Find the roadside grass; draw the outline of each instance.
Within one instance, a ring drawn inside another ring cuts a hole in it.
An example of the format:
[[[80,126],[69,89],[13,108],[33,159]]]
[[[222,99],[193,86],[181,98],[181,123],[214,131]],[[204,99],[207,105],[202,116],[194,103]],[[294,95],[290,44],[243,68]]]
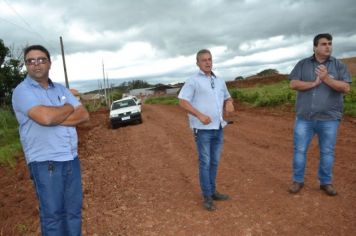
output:
[[[296,91],[289,89],[289,81],[285,80],[271,85],[260,85],[255,87],[247,88],[234,89],[230,89],[230,93],[233,98],[238,100],[244,103],[257,107],[273,107],[283,105],[294,105],[296,98]],[[345,95],[344,100],[344,114],[351,116],[356,116],[356,77],[353,77],[352,80],[351,91]]]
[[[230,89],[230,93],[233,98],[256,107],[272,107],[287,104],[294,104],[296,97],[296,92],[290,89],[288,81],[283,81],[270,85],[259,85],[255,87],[236,89],[237,88]]]
[[[105,107],[105,104],[97,103],[87,103],[86,105],[85,103],[85,108],[86,108],[88,112],[94,112],[98,110],[103,107]]]
[[[284,105],[295,105],[296,92],[289,88],[289,81],[282,81],[271,85],[259,85],[255,87],[247,88],[240,88],[238,89],[234,88],[229,90],[232,97],[244,103],[257,107],[274,107]],[[15,166],[16,162],[15,155],[21,152],[21,145],[19,139],[18,128],[18,124],[14,115],[9,108],[0,108],[0,165],[11,166]],[[350,92],[344,97],[344,111],[345,115],[356,116],[356,77],[353,77],[353,81]],[[145,100],[145,104],[155,104],[178,105],[179,101],[177,97],[173,96],[163,96],[161,97],[152,97]],[[86,105],[89,111],[94,111],[101,107],[101,104],[97,106]]]
[[[235,89],[237,88],[228,89],[232,97],[233,98],[241,102],[246,103],[255,107],[274,107],[286,105],[294,105],[296,100],[296,91],[289,88],[289,81],[285,80],[274,84],[269,85],[265,85],[261,84],[257,86],[248,88],[243,88]],[[356,116],[356,77],[352,77],[353,82],[351,86],[351,90],[344,98],[344,114],[351,116]],[[177,105],[179,102],[178,98],[174,96],[164,96],[160,97],[153,97],[146,99],[145,104],[160,104]]]
[[[351,90],[344,98],[344,113],[347,115],[352,116],[356,116],[356,77],[353,77],[352,80]]]
[[[160,97],[151,97],[145,100],[144,104],[159,104],[174,105],[178,105],[179,101],[177,97],[173,96],[164,96]]]
[[[17,121],[13,113],[9,109],[5,108],[0,108],[0,165],[9,166],[13,167],[16,165],[16,161],[15,157],[21,150],[21,145],[19,140],[18,125]]]

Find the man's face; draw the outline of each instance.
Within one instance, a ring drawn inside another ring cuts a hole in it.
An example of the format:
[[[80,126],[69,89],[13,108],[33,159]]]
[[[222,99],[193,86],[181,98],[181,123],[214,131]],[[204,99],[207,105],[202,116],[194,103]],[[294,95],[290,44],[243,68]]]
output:
[[[319,39],[317,46],[314,46],[314,51],[317,57],[318,56],[323,57],[327,57],[331,56],[332,50],[332,41],[329,40],[325,38],[320,38],[322,39]]]
[[[202,71],[206,74],[210,74],[212,70],[212,57],[210,53],[203,53],[198,56],[198,59],[197,64],[201,71]]]
[[[48,79],[49,71],[51,67],[51,63],[45,53],[39,50],[30,50],[26,56],[25,61],[26,68],[29,76],[37,81],[47,81]]]

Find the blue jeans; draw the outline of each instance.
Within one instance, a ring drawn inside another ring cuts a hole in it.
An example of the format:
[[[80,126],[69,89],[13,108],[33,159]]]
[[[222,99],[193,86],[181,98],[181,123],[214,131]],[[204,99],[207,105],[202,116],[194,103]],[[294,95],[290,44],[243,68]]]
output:
[[[33,162],[29,163],[29,168],[39,202],[41,227],[41,231],[43,236],[52,235],[58,236],[81,235],[81,219],[82,197],[82,187],[81,180],[80,163],[78,158],[73,159],[75,160],[60,162],[55,161]]]
[[[199,158],[199,173],[200,185],[203,196],[211,196],[215,193],[216,187],[216,182],[217,170],[221,152],[223,141],[223,129],[221,128],[218,130],[210,130],[194,129],[195,139],[197,147]]]
[[[293,177],[293,181],[300,183],[304,182],[304,176],[305,172],[307,151],[310,143],[314,135],[317,134],[318,136],[318,142],[320,154],[319,170],[318,172],[319,180],[321,185],[331,184],[333,175],[332,174],[334,158],[334,147],[336,142],[337,132],[340,121],[338,120],[326,121],[310,120],[306,120],[298,118],[297,117],[294,129],[294,148],[293,169],[294,173]]]

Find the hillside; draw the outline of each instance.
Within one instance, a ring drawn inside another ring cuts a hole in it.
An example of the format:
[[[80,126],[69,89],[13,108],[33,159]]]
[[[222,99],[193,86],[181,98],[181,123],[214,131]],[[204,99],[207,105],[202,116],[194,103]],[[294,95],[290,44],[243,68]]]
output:
[[[349,73],[350,71],[351,76],[356,76],[356,57],[352,57],[350,58],[345,58],[340,60],[344,63],[348,66]]]
[[[274,75],[262,76],[252,76],[248,78],[243,80],[229,81],[226,82],[228,88],[240,88],[253,87],[259,84],[263,85],[270,84],[271,84],[282,81],[282,80],[286,80],[288,79],[288,75],[278,74],[272,74]]]
[[[261,84],[265,85],[267,84],[271,84],[282,81],[282,80],[286,80],[288,79],[288,75],[284,74],[273,74],[275,75],[261,76],[254,75],[256,76],[251,76],[243,80],[229,81],[225,82],[229,88],[243,88],[257,86],[255,85]],[[340,59],[342,62],[346,64],[350,73],[352,77],[356,76],[356,57],[352,57],[350,58],[346,58]]]

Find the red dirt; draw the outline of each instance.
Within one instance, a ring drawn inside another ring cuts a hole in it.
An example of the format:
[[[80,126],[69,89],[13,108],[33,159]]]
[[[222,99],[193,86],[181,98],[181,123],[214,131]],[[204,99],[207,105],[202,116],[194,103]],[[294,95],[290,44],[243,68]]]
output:
[[[293,113],[276,109],[252,109],[240,107],[229,119],[236,121],[225,129],[225,142],[218,175],[218,186],[220,191],[231,195],[231,200],[217,203],[217,211],[209,212],[202,208],[197,172],[198,168],[197,156],[192,135],[188,127],[186,114],[177,106],[153,105],[143,105],[143,124],[126,126],[113,130],[109,128],[107,111],[91,113],[91,121],[78,129],[80,137],[79,152],[82,165],[82,174],[84,194],[83,221],[83,235],[250,235],[353,235],[356,230],[356,165],[354,161],[356,154],[356,119],[348,118],[341,123],[336,150],[336,158],[334,172],[334,183],[339,193],[336,197],[328,197],[320,191],[317,179],[318,151],[315,138],[308,154],[309,159],[306,174],[306,185],[300,194],[292,195],[286,191],[291,180],[291,174]],[[0,167],[0,235],[39,235],[38,209],[34,191],[22,157],[15,169]]]
[[[227,81],[226,83],[228,88],[242,88],[253,87],[259,85],[266,85],[273,84],[280,81],[287,80],[288,80],[288,75],[278,74],[271,74],[273,75],[259,76],[252,76],[243,80]]]
[[[356,76],[356,57],[353,57],[349,58],[345,58],[340,60],[347,65],[349,73],[353,76]]]

